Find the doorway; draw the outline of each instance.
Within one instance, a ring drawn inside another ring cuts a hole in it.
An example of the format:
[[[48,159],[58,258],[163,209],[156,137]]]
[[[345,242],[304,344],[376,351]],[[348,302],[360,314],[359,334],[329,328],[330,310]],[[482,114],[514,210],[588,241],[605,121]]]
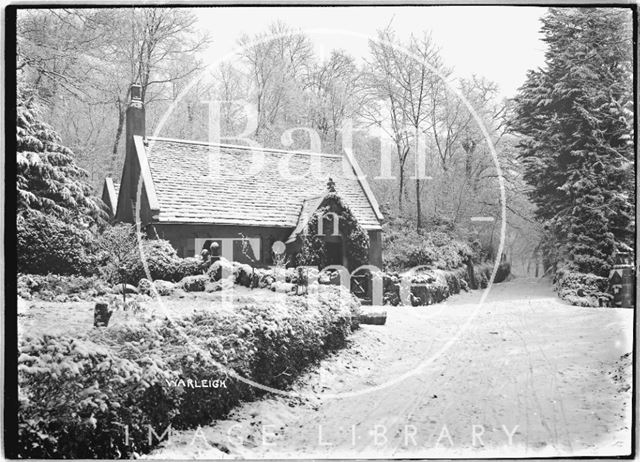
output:
[[[336,242],[326,242],[327,261],[327,265],[343,265],[343,243],[340,241]]]

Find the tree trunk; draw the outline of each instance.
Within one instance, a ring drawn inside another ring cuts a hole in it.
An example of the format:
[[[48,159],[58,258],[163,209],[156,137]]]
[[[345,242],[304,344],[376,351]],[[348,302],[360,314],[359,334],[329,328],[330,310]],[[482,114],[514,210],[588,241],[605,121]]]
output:
[[[417,230],[420,230],[422,226],[421,217],[421,208],[420,187],[420,181],[417,177],[416,180],[416,202],[417,224]]]
[[[399,207],[398,214],[400,217],[402,214],[403,206],[403,202],[404,182],[404,170],[402,165],[400,166],[399,179],[399,190],[398,203]]]

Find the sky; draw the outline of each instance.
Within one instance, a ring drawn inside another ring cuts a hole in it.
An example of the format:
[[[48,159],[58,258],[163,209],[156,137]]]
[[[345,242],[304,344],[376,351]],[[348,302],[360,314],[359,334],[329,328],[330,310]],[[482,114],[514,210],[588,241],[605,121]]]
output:
[[[540,18],[546,11],[545,7],[487,6],[430,6],[394,7],[381,6],[377,7],[212,7],[195,9],[200,30],[209,32],[213,44],[204,54],[206,60],[213,65],[236,48],[237,39],[244,33],[252,34],[266,29],[270,23],[280,20],[305,32],[312,39],[318,57],[326,56],[333,49],[343,49],[358,59],[368,56],[368,38],[375,36],[376,30],[384,28],[390,23],[400,37],[405,38],[411,33],[419,35],[424,31],[430,32],[435,43],[439,46],[445,63],[454,68],[455,77],[470,77],[473,73],[496,82],[503,97],[512,97],[525,80],[527,70],[543,66],[545,43],[541,41]]]

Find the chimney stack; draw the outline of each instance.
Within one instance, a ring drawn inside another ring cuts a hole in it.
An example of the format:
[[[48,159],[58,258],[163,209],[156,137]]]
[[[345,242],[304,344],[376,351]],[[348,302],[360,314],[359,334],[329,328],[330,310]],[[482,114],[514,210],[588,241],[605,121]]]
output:
[[[116,218],[120,221],[135,222],[135,203],[139,178],[140,178],[140,168],[134,140],[134,136],[145,137],[145,114],[144,105],[141,98],[141,86],[138,84],[133,84],[130,88],[130,99],[129,104],[126,110],[126,120],[125,163],[118,201],[118,212]]]
[[[139,84],[133,84],[130,89],[130,97],[131,97],[126,114],[126,125],[127,147],[132,140],[134,135],[145,137],[145,114],[144,103],[142,102],[141,95],[142,89]]]

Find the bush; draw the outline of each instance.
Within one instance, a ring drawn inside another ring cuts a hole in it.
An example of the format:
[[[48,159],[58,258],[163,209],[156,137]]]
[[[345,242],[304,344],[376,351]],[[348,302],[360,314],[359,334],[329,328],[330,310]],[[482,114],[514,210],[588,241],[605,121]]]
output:
[[[142,236],[138,237],[134,225],[128,224],[119,224],[107,229],[100,237],[98,241],[99,254],[98,258],[103,276],[113,284],[126,283],[134,285],[138,285],[143,278],[147,278],[142,259],[143,254],[149,271],[151,279],[176,282],[188,276],[200,275],[206,272],[207,264],[197,257],[179,258],[175,250],[168,241],[160,239],[148,239]]]
[[[179,288],[180,288],[187,292],[200,292],[205,291],[205,286],[209,281],[209,277],[206,275],[198,275],[196,276],[189,276],[182,279],[178,284]]]
[[[120,458],[130,453],[148,451],[147,434],[149,424],[157,428],[166,424],[166,417],[174,417],[178,402],[175,389],[168,389],[162,386],[163,381],[174,377],[160,359],[146,356],[141,359],[125,359],[104,347],[83,339],[73,339],[66,337],[45,336],[37,339],[24,338],[19,344],[18,375],[19,386],[18,445],[20,457],[39,458]],[[124,425],[128,426],[129,446],[125,444]]]
[[[263,288],[267,288],[271,287],[271,284],[276,281],[275,275],[273,270],[269,269],[254,269],[254,278],[255,282],[253,283],[253,287]]]
[[[417,274],[412,277],[411,300],[413,306],[424,305],[429,305],[440,302],[448,298],[450,294],[448,285],[442,273],[437,273],[426,272]]]
[[[178,265],[176,272],[176,276],[179,280],[189,276],[193,276],[205,274],[208,268],[208,264],[201,259],[197,257],[186,257],[188,258],[181,259]]]
[[[140,294],[146,295],[150,295],[153,293],[152,290],[152,282],[146,278],[142,278],[139,282],[137,287]]]
[[[31,211],[18,214],[16,235],[17,239],[17,272],[36,274],[44,274],[51,273],[65,275],[91,275],[94,268],[92,253],[93,253],[93,235],[90,231],[66,223],[55,217]]]
[[[251,287],[253,279],[253,269],[250,265],[246,264],[242,264],[237,262],[232,262],[234,280],[236,284],[246,287]]]
[[[219,281],[222,277],[224,273],[225,276],[229,275],[233,275],[234,271],[234,265],[222,256],[218,261],[214,262],[207,270],[207,274],[212,282]]]
[[[97,252],[96,259],[101,277],[113,284],[121,283],[126,281],[125,267],[124,262],[132,258],[132,256],[138,252],[138,243],[140,238],[137,233],[135,226],[130,224],[121,223],[113,226],[107,227],[97,240]]]
[[[89,333],[91,340],[54,336],[21,339],[19,346],[19,458],[127,458],[150,449],[148,441],[148,424],[160,433],[170,424],[175,428],[192,428],[222,417],[240,401],[255,398],[260,392],[229,375],[225,383],[227,388],[193,388],[169,385],[177,379],[225,378],[226,373],[216,366],[216,362],[232,369],[241,375],[271,387],[287,387],[304,370],[331,350],[344,346],[351,331],[358,327],[359,302],[341,287],[326,287],[315,297],[286,297],[285,302],[272,303],[237,297],[238,310],[203,310],[172,321],[163,316],[131,325],[116,325]],[[129,431],[129,446],[125,445],[124,425]]]
[[[172,295],[176,287],[174,283],[167,281],[159,280],[155,280],[153,283],[158,295],[163,296],[167,296]]]
[[[412,285],[409,297],[412,306],[418,306],[429,305],[443,301],[451,295],[458,293],[462,290],[468,290],[468,284],[465,279],[466,275],[466,268],[461,268],[454,271],[432,270],[424,270],[410,276]],[[383,278],[384,304],[396,306],[402,304],[401,291],[402,277],[397,273],[384,273]]]
[[[182,263],[175,250],[168,241],[159,239],[143,239],[141,242],[142,252],[138,249],[128,255],[123,261],[120,276],[123,279],[119,281],[135,285],[143,278],[148,277],[141,258],[144,257],[151,279],[165,280],[175,282],[180,279],[180,268]]]
[[[48,301],[52,301],[57,297],[64,296],[72,299],[75,297],[82,300],[89,300],[97,296],[101,296],[111,291],[110,287],[103,281],[94,276],[93,277],[79,276],[66,276],[53,274],[43,275],[30,274],[28,275],[19,274],[17,280],[18,295],[26,299],[30,299],[36,297]]]
[[[485,263],[483,264],[474,266],[474,275],[477,286],[476,288],[484,289],[488,287],[488,284],[491,279],[491,275],[494,268],[494,263]],[[498,269],[495,276],[493,283],[500,283],[507,279],[510,274],[511,266],[509,262],[503,262],[498,265]]]
[[[554,283],[557,291],[560,298],[574,305],[587,307],[608,306],[612,299],[611,294],[607,293],[609,282],[607,278],[588,273],[581,273],[570,267],[563,267],[556,272],[554,279]]]
[[[467,243],[456,239],[450,234],[440,231],[426,231],[419,233],[409,223],[399,220],[384,224],[383,239],[384,268],[388,271],[401,271],[421,265],[425,265],[434,269],[451,270],[461,267],[470,258],[475,259],[479,258],[478,250]]]

